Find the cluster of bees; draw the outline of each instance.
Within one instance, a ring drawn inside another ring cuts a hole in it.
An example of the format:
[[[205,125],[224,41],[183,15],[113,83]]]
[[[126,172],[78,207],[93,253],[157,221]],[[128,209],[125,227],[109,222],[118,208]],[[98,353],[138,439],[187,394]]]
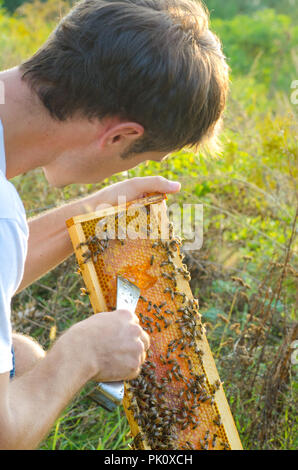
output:
[[[132,448],[141,450],[144,440],[152,450],[158,450],[185,449],[200,449],[205,450],[215,448],[229,449],[215,402],[215,395],[222,383],[218,380],[212,385],[207,381],[202,360],[203,352],[198,345],[203,336],[204,330],[198,310],[198,300],[187,297],[185,293],[178,290],[179,277],[187,281],[191,279],[185,263],[180,268],[174,263],[177,255],[183,262],[183,256],[180,251],[181,240],[173,237],[173,226],[169,223],[169,240],[157,240],[153,242],[148,265],[153,266],[158,262],[161,275],[168,285],[163,289],[163,298],[156,303],[141,294],[142,310],[138,315],[142,326],[149,334],[160,333],[171,326],[175,328],[175,337],[168,342],[164,353],[156,357],[149,349],[147,358],[138,377],[127,384],[130,400],[129,409],[138,425],[140,432],[133,439]],[[84,263],[92,257],[93,263],[108,248],[109,242],[108,236],[101,239],[93,235],[80,245],[89,245],[84,254]],[[200,417],[200,407],[209,404],[208,419],[210,418],[210,429],[206,429],[206,419]],[[189,436],[202,424],[205,430],[195,442],[191,437],[183,438],[182,434]],[[195,357],[195,365],[190,359]]]
[[[90,236],[86,241],[87,242],[81,242],[77,247],[88,246],[88,248],[82,255],[84,259],[84,264],[91,259],[95,263],[97,262],[98,258],[98,256],[102,255],[104,251],[108,248],[109,242],[109,238],[107,237],[103,239],[99,239],[95,234],[94,236]]]
[[[208,428],[203,437],[199,439],[195,446],[193,442],[183,439],[180,435],[181,431],[186,431],[188,436],[201,425],[200,409],[203,404],[215,405],[215,395],[221,385],[219,379],[211,386],[206,379],[205,373],[198,373],[198,366],[194,367],[190,357],[195,357],[203,371],[202,360],[203,352],[198,345],[198,340],[201,340],[204,330],[198,310],[198,301],[187,297],[185,293],[177,290],[177,280],[178,274],[189,282],[190,276],[186,266],[182,264],[182,268],[175,267],[174,256],[181,241],[170,236],[170,241],[155,241],[151,247],[163,252],[163,259],[159,266],[161,268],[167,267],[168,271],[162,271],[161,275],[170,285],[164,289],[164,299],[158,304],[143,296],[139,297],[147,314],[139,313],[139,317],[143,328],[150,333],[160,332],[174,324],[180,333],[173,339],[168,342],[165,353],[156,358],[156,363],[152,359],[152,354],[149,349],[148,359],[143,366],[140,375],[135,379],[129,382],[129,389],[131,396],[131,403],[129,407],[140,430],[133,440],[131,448],[140,449],[144,440],[152,450],[166,450],[177,449],[177,445],[182,450],[200,449],[204,450],[211,449],[217,446],[223,449],[230,449],[219,428],[222,426],[221,419],[216,409],[212,408],[210,413],[211,425],[212,429],[218,428],[218,432],[211,432]],[[160,256],[151,255],[150,262],[151,267]],[[176,395],[173,399],[173,388],[171,384],[176,381]],[[188,372],[188,378],[183,372],[181,363]],[[181,259],[182,255],[177,253]]]

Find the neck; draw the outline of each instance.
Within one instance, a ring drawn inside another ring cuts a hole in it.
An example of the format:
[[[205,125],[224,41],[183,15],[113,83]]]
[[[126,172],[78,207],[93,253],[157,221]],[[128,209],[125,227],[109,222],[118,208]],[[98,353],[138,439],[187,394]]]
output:
[[[63,139],[57,138],[57,132],[58,123],[52,118],[44,107],[35,93],[31,91],[27,84],[21,79],[21,75],[18,67],[0,73],[0,79],[4,84],[4,92],[5,104],[0,106],[0,116],[4,129],[6,161],[6,177],[10,178],[47,164],[54,159],[63,149]]]

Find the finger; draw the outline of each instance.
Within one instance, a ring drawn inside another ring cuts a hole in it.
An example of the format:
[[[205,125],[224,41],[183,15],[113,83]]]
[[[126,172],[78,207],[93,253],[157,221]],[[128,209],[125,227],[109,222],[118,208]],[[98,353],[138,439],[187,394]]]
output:
[[[174,193],[179,192],[181,188],[181,184],[177,181],[172,181],[165,178],[161,176],[150,176],[148,177],[135,178],[132,182],[132,189],[134,185],[134,188],[140,193],[138,194],[143,194],[155,192],[160,193]]]
[[[147,352],[150,347],[150,338],[148,334],[143,330],[142,332],[141,339],[144,345],[145,352],[146,350]]]
[[[163,177],[159,176],[150,176],[148,177],[137,177],[129,180],[129,186],[127,181],[123,181],[117,188],[117,197],[121,196],[125,197],[127,201],[130,201],[138,198],[143,197],[147,194],[152,193],[175,193],[180,191],[181,186],[179,182],[171,181]]]

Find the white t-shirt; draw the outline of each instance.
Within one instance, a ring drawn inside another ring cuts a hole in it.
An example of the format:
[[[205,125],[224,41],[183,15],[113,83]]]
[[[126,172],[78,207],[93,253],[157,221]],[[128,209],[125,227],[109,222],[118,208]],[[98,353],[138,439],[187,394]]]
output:
[[[11,300],[19,285],[23,277],[24,267],[27,252],[28,228],[25,211],[21,200],[14,186],[5,178],[6,170],[6,166],[3,127],[0,119],[0,373],[9,372],[12,368],[12,355],[11,348],[12,344],[11,309]]]

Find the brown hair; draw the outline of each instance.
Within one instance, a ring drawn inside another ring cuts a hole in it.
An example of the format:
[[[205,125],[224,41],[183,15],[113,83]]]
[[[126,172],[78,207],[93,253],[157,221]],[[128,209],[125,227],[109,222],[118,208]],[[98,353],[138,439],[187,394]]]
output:
[[[205,139],[214,137],[216,128],[220,121],[225,105],[228,88],[228,69],[218,38],[210,31],[208,13],[201,3],[188,0],[83,0],[77,4],[59,24],[47,41],[32,57],[21,65],[22,76],[37,94],[54,119],[64,120],[79,112],[88,118],[102,118],[116,115],[126,120],[131,120],[144,126],[145,133],[122,157],[146,151],[163,151],[168,152],[201,143]]]

